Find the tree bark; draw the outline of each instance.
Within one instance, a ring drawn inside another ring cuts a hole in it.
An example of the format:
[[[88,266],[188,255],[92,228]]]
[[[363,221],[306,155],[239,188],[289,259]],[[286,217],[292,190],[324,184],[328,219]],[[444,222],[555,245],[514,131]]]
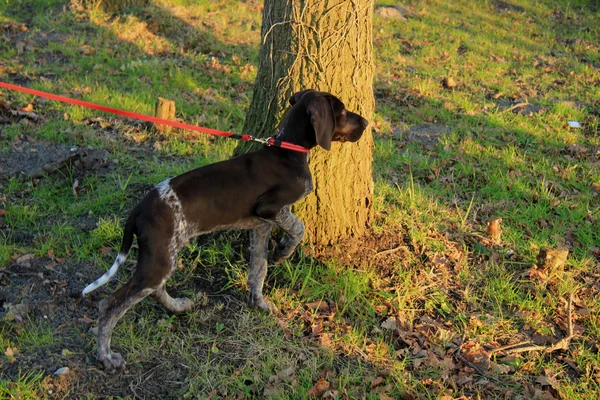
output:
[[[339,97],[350,111],[357,112],[370,121],[374,112],[372,38],[373,0],[323,0],[287,1],[265,0],[263,15],[262,36],[258,70],[253,99],[245,121],[244,132],[261,137],[274,135],[285,112],[289,107],[288,99],[293,92],[310,88],[331,93]],[[333,143],[330,153],[317,147],[311,152],[310,166],[315,186],[314,192],[295,206],[295,212],[305,223],[308,240],[313,244],[326,245],[351,236],[360,236],[365,233],[373,216],[372,194],[373,190],[372,169],[372,156],[373,138],[369,127],[357,143]]]

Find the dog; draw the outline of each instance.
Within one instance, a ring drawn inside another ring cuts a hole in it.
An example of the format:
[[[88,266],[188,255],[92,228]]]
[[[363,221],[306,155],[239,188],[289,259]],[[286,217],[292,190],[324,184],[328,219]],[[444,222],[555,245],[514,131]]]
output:
[[[291,206],[313,190],[312,178],[308,165],[308,154],[270,146],[231,159],[201,167],[162,182],[150,191],[131,211],[125,225],[121,248],[112,266],[105,274],[82,291],[82,297],[108,282],[127,258],[135,235],[138,242],[138,261],[132,277],[109,297],[100,302],[97,359],[108,373],[123,369],[126,363],[120,354],[112,352],[110,348],[111,335],[116,324],[126,311],[149,295],[173,313],[189,312],[194,304],[189,298],[172,298],[165,289],[165,283],[176,268],[178,252],[192,237],[219,230],[236,228],[250,230],[250,257],[248,277],[249,296],[248,303],[250,307],[269,311],[272,306],[264,299],[262,291],[267,269],[267,251],[270,232],[274,225],[282,229],[285,234],[274,250],[273,260],[279,262],[289,257],[303,238],[305,229],[303,224],[291,211]],[[289,100],[291,106],[276,139],[293,143],[309,149],[318,146],[330,151],[331,142],[355,142],[360,139],[368,124],[367,120],[355,113],[346,110],[344,105],[336,96],[310,89],[293,94]]]

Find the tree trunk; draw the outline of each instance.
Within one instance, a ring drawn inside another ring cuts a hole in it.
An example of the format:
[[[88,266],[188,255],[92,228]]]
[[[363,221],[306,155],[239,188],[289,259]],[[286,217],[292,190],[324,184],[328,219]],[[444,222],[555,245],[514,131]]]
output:
[[[288,99],[293,92],[310,88],[331,93],[339,97],[350,111],[356,112],[371,121],[374,109],[373,84],[372,33],[373,0],[321,0],[287,1],[265,0],[258,74],[252,103],[248,112],[243,132],[262,137],[274,135],[285,112],[289,107]],[[369,127],[357,143],[333,144],[330,152],[315,148],[311,153],[310,164],[315,186],[314,192],[295,206],[295,213],[305,222],[308,241],[314,244],[325,245],[352,236],[361,236],[366,230],[373,216],[372,195],[373,190],[372,169],[372,156],[373,138]]]

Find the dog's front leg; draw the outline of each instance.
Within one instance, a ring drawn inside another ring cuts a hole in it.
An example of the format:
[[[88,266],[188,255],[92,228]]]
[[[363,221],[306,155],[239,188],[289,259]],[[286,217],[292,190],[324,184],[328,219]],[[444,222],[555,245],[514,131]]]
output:
[[[266,302],[262,294],[264,282],[267,272],[267,255],[268,243],[272,226],[271,223],[265,222],[250,231],[250,262],[248,274],[249,300],[249,306],[253,308],[259,308],[266,311],[272,311],[273,306]]]
[[[290,206],[285,206],[274,220],[275,224],[281,228],[286,233],[278,244],[274,252],[274,260],[276,264],[288,258],[294,251],[304,236],[305,229],[304,224],[290,211]]]

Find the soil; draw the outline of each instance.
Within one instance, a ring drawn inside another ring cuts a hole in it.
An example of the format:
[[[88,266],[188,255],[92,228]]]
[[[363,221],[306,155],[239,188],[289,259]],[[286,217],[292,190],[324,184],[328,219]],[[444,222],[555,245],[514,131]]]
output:
[[[378,275],[385,277],[392,273],[397,267],[397,263],[402,261],[406,256],[405,252],[410,251],[410,244],[406,239],[402,232],[396,231],[387,231],[389,232],[374,233],[372,232],[361,238],[350,238],[339,242],[334,246],[329,246],[311,250],[305,250],[308,254],[319,258],[324,261],[335,260],[349,267],[354,267],[367,269],[377,271]]]
[[[54,343],[23,349],[12,364],[7,357],[0,358],[0,369],[6,378],[15,379],[25,371],[43,371],[47,377],[46,384],[50,397],[79,399],[89,394],[110,396],[137,395],[143,397],[167,399],[178,398],[179,390],[190,372],[167,354],[153,354],[149,361],[130,365],[121,374],[107,375],[95,361],[96,334],[89,329],[96,325],[97,305],[111,290],[99,290],[82,299],[79,294],[83,287],[98,278],[100,272],[97,267],[74,261],[63,262],[53,257],[33,258],[22,256],[6,268],[0,270],[0,330],[8,333],[7,337],[16,336],[21,337],[31,325],[50,330],[55,338]],[[222,291],[227,279],[223,268],[218,266],[201,272],[186,288],[193,287],[197,292],[206,294],[212,305],[221,304],[210,320],[225,321],[240,313],[245,302],[243,293]],[[129,311],[120,322],[135,324],[136,312]],[[122,281],[129,277],[132,269],[129,263],[119,275]],[[62,367],[69,367],[69,372],[63,377],[55,377],[54,373]],[[163,379],[144,379],[156,372],[158,367]],[[184,315],[175,323],[185,327],[186,320]],[[207,330],[215,323],[206,323]],[[69,385],[65,384],[64,379],[69,379]],[[172,295],[179,295],[174,289]],[[151,300],[145,304],[154,304]]]
[[[434,150],[441,137],[447,135],[451,132],[451,127],[443,124],[425,123],[427,124],[416,125],[406,129],[396,129],[395,134],[399,139],[409,143],[416,143],[421,145],[426,150],[430,151]]]
[[[89,146],[84,148],[46,142],[39,142],[27,137],[22,138],[18,137],[13,142],[11,151],[4,154],[0,162],[0,179],[13,177],[22,178],[38,179],[44,176],[64,172],[69,169],[77,175],[78,173],[91,170],[97,173],[101,171],[104,175],[109,172],[112,166],[110,161],[111,157],[107,151]]]

